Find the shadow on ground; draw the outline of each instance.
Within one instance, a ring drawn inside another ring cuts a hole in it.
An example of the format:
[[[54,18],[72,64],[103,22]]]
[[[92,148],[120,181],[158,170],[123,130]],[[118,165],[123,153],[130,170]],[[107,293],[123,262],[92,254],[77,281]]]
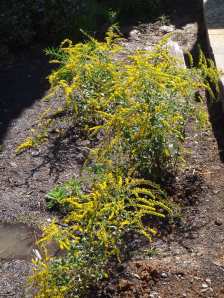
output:
[[[220,160],[224,163],[224,113],[223,108],[224,92],[223,85],[220,80],[219,84],[220,86],[220,93],[217,101],[211,100],[208,99],[208,108],[210,119],[211,125],[212,123],[213,132],[217,142],[219,151]],[[207,0],[204,5],[207,12],[207,16],[209,20],[209,29],[224,29],[224,20],[223,16],[224,8],[223,0]],[[206,48],[207,52],[206,53],[208,58],[210,58],[214,60],[214,56],[206,32],[203,32],[202,39],[206,41]],[[204,26],[202,22],[201,27]]]
[[[0,65],[0,82],[1,86],[0,105],[0,146],[3,142],[9,127],[13,124],[13,120],[19,117],[24,110],[32,105],[43,96],[48,89],[48,83],[46,78],[49,73],[51,68],[45,55],[42,48],[35,48],[35,50],[32,49],[18,53],[12,64],[6,63]]]

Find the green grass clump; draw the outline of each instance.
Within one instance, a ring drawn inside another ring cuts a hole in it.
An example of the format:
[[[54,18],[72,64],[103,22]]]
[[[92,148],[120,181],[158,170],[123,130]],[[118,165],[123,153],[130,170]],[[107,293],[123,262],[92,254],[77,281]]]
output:
[[[202,71],[194,69],[185,69],[170,55],[166,45],[166,39],[151,51],[136,51],[128,53],[120,43],[120,36],[111,29],[107,34],[105,42],[99,42],[90,36],[90,42],[75,44],[66,39],[58,50],[47,50],[59,67],[50,75],[51,97],[60,90],[64,96],[62,107],[65,118],[72,122],[74,127],[78,126],[93,140],[98,140],[98,145],[92,150],[83,168],[83,176],[78,180],[73,180],[55,188],[47,196],[48,209],[56,208],[64,212],[59,224],[55,221],[45,228],[43,236],[39,243],[44,250],[53,239],[64,252],[60,257],[48,257],[47,252],[43,259],[35,262],[35,273],[32,279],[34,284],[39,290],[37,297],[85,297],[91,285],[96,285],[99,281],[108,276],[107,266],[111,258],[122,259],[125,242],[125,235],[131,231],[140,234],[149,239],[157,232],[151,221],[160,220],[172,212],[164,193],[154,181],[161,181],[167,172],[175,169],[181,157],[182,144],[185,136],[185,126],[189,119],[196,117],[197,111],[194,104],[195,91],[204,87]],[[46,118],[45,132],[56,123]],[[146,216],[148,225],[142,224]],[[57,111],[51,110],[49,114],[53,115]]]

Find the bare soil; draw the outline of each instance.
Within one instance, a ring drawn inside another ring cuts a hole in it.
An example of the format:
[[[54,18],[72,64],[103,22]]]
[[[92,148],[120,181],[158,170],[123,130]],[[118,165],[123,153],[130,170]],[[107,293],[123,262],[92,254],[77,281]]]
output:
[[[94,292],[93,297],[203,297],[224,297],[224,188],[223,139],[223,117],[220,103],[207,104],[211,123],[207,129],[202,131],[194,128],[190,122],[186,132],[185,153],[186,164],[182,166],[175,178],[175,184],[170,185],[170,199],[179,205],[181,215],[172,223],[165,223],[160,235],[153,243],[138,242],[138,237],[132,241],[138,248],[128,260],[119,266],[118,270],[112,271],[110,281],[103,281],[101,287]],[[45,195],[54,185],[77,175],[88,151],[88,140],[80,141],[75,128],[63,139],[51,141],[39,149],[33,149],[19,155],[15,155],[15,147],[28,136],[37,119],[37,115],[45,108],[45,104],[40,99],[48,89],[46,77],[50,70],[46,60],[37,49],[37,54],[30,56],[26,53],[18,58],[11,64],[5,64],[0,67],[0,76],[2,84],[0,107],[0,138],[1,142],[0,163],[0,190],[1,194],[0,207],[0,223],[24,224],[38,230],[40,225],[49,221],[52,215],[47,212],[45,202]],[[159,21],[152,24],[142,24],[134,28],[124,28],[129,37],[125,44],[128,50],[140,48],[150,48],[171,30],[173,34],[173,40],[177,41],[184,51],[190,50],[194,54],[198,44],[206,45],[205,34],[200,1],[183,1],[170,16],[169,21],[163,18]],[[31,271],[32,266],[30,260],[15,253],[14,257],[3,256],[0,260],[0,297],[31,297],[30,291],[25,290],[26,280]]]

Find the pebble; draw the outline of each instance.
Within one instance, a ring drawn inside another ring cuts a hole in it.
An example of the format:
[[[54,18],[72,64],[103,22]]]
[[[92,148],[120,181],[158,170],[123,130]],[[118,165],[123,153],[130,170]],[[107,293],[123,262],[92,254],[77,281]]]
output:
[[[194,279],[197,280],[202,280],[200,277],[196,276],[194,276]]]
[[[35,157],[39,156],[40,154],[39,150],[32,150],[31,153],[32,156]]]
[[[167,48],[169,51],[170,55],[176,58],[179,65],[180,66],[184,68],[186,67],[184,57],[183,51],[177,42],[175,42],[171,40],[169,40],[167,44]]]
[[[158,292],[153,291],[153,293],[152,291],[149,295],[150,298],[160,298],[160,296]]]
[[[131,38],[136,38],[139,33],[141,33],[137,30],[136,29],[132,30],[129,34]]]
[[[146,46],[144,49],[144,50],[151,51],[152,49],[152,47],[150,46]]]
[[[79,146],[85,146],[83,147],[88,146],[91,144],[89,140],[79,140],[75,143]]]
[[[205,288],[203,289],[208,288],[208,284],[204,283],[202,284],[202,288]]]
[[[208,291],[213,292],[213,289],[211,288],[207,288],[203,289],[199,292],[203,293]]]
[[[137,274],[133,273],[132,275],[138,279],[141,280],[140,276]]]
[[[165,26],[161,26],[160,29],[162,32],[167,33],[173,32],[175,29],[175,28],[172,24],[171,26],[163,25]]]
[[[222,223],[221,219],[217,218],[214,223],[216,224],[214,225],[221,226],[222,224]]]
[[[15,168],[16,166],[17,168],[17,164],[14,162],[10,162],[10,165]]]
[[[164,272],[162,272],[161,275],[162,278],[167,278],[168,276],[168,274]]]

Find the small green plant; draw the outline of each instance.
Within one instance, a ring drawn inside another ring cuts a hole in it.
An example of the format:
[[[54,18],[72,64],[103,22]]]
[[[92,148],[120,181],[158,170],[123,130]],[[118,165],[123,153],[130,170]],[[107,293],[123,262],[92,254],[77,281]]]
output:
[[[204,79],[204,83],[206,87],[206,91],[209,93],[210,97],[212,100],[217,99],[220,92],[219,82],[220,78],[220,73],[216,67],[214,61],[211,59],[206,58],[206,57],[202,50],[200,46],[198,46],[198,56],[195,63],[192,56],[189,52],[188,54],[189,66],[193,68],[194,67],[196,67],[200,73],[201,77]]]
[[[4,145],[0,144],[0,155],[4,150]]]
[[[150,257],[150,258],[155,256],[158,255],[159,252],[158,251],[155,247],[153,248],[151,248],[144,251],[145,254],[149,257]]]
[[[24,142],[17,146],[16,151],[16,153],[19,153],[23,151],[34,147],[34,142],[32,138],[30,137],[29,137],[25,140],[24,141]]]
[[[170,25],[171,22],[168,16],[166,15],[162,15],[158,18],[159,22],[163,25]]]
[[[60,210],[62,213],[62,209],[65,209],[66,205],[64,201],[64,198],[69,196],[80,195],[81,195],[82,192],[81,189],[79,182],[75,179],[73,179],[69,181],[60,186],[55,187],[55,188],[48,193],[46,197],[47,204],[47,208],[50,210]]]

